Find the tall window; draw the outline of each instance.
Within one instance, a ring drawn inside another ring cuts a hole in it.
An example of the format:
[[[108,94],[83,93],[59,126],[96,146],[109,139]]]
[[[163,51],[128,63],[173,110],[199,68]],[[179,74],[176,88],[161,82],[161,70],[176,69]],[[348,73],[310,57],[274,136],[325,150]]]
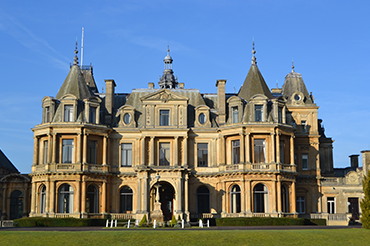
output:
[[[133,209],[133,192],[131,188],[126,186],[127,187],[123,187],[120,191],[120,213],[124,213],[131,212]]]
[[[170,111],[168,110],[160,110],[160,126],[169,126],[169,115]]]
[[[159,143],[159,166],[169,166],[170,164],[170,143]]]
[[[335,212],[335,198],[333,197],[327,197],[327,213],[332,214],[336,213]]]
[[[95,124],[96,122],[96,112],[97,108],[95,107],[90,107],[89,112],[89,122]]]
[[[46,186],[44,185],[43,184],[40,190],[40,213],[45,213],[46,197]]]
[[[279,145],[280,151],[280,163],[285,163],[284,160],[284,141],[280,141],[280,147]]]
[[[198,162],[198,167],[208,167],[208,144],[206,143],[199,143],[197,144]]]
[[[233,140],[232,143],[232,162],[233,164],[237,164],[240,163],[240,140]]]
[[[48,161],[48,141],[46,141],[48,140],[44,141],[44,153],[43,157],[44,157],[43,163],[46,164]]]
[[[296,204],[296,208],[298,213],[301,214],[305,214],[305,197],[297,197]]]
[[[236,106],[237,107],[232,107],[232,123],[238,123],[239,121],[238,107]]]
[[[307,122],[304,120],[302,120],[301,123],[301,132],[303,133],[307,133]]]
[[[74,144],[74,140],[70,139],[63,139],[62,142],[62,163],[72,163],[73,161],[73,154]]]
[[[18,190],[13,190],[10,196],[10,220],[21,218],[23,213],[23,205],[24,207],[23,200],[23,196],[22,192]],[[6,197],[3,198],[6,199]]]
[[[59,189],[58,194],[58,213],[73,213],[73,198],[74,192],[72,186],[71,186],[67,184],[63,184]]]
[[[98,189],[93,185],[89,185],[87,190],[86,205],[86,211],[89,213],[99,213],[98,208]]]
[[[210,213],[210,196],[209,189],[205,186],[200,186],[197,190],[197,212],[200,213]]]
[[[125,143],[121,144],[121,166],[123,167],[127,167],[132,166],[132,144],[130,143]]]
[[[67,122],[72,122],[73,120],[73,105],[64,105],[64,121]]]
[[[303,154],[302,157],[302,170],[308,170],[308,156],[307,154]]]
[[[266,186],[260,183],[256,185],[253,190],[254,206],[254,212],[257,213],[268,213],[268,190]]]
[[[231,205],[231,213],[240,213],[241,211],[241,191],[239,186],[237,185],[233,185],[235,186],[232,186],[230,195]]]
[[[88,143],[87,160],[88,163],[90,164],[94,164],[98,163],[96,161],[97,157],[96,159],[97,153],[97,141],[93,141],[89,140]]]
[[[265,163],[266,161],[265,141],[264,139],[254,139],[254,163]]]
[[[263,105],[255,105],[255,121],[258,122],[262,122],[263,120]]]
[[[283,116],[282,118],[283,114],[283,108],[282,107],[278,107],[278,123],[282,123],[283,121]]]
[[[281,196],[282,208],[282,212],[288,213],[289,212],[288,199],[288,192],[287,188],[283,185],[281,187]]]
[[[46,108],[45,106],[45,111],[44,120],[45,124],[47,122],[50,122],[50,108],[48,105]]]

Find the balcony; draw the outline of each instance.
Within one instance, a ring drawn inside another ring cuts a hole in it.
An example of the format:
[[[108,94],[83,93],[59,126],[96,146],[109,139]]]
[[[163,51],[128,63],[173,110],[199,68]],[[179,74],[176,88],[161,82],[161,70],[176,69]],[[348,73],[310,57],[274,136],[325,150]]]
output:
[[[224,165],[219,167],[221,172],[223,171],[230,172],[246,171],[267,172],[282,172],[295,173],[296,171],[296,165],[292,164],[287,164],[267,163],[249,163],[245,164],[232,164]]]
[[[69,164],[65,163],[59,163],[57,164],[48,164],[36,165],[32,167],[32,173],[47,172],[83,172],[100,173],[104,173],[109,172],[109,166],[107,165],[91,164],[85,164],[73,163]]]

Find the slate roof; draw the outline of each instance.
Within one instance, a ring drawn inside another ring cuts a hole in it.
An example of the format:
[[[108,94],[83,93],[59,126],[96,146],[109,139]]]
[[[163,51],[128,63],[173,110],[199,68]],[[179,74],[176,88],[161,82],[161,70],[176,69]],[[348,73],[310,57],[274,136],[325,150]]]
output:
[[[11,170],[15,172],[19,173],[19,171],[17,169],[5,155],[0,148],[0,168],[3,168]]]
[[[287,98],[287,102],[289,105],[292,101],[291,102],[291,97],[296,91],[300,92],[304,95],[304,99],[303,99],[306,104],[313,104],[313,102],[308,92],[304,82],[300,73],[296,73],[293,69],[292,72],[288,74],[285,78],[285,81],[283,87],[283,96],[286,100]]]
[[[246,100],[247,101],[249,101],[251,97],[255,95],[260,94],[264,95],[270,99],[274,98],[273,97],[263,77],[256,64],[252,64],[245,80],[242,86],[239,91],[238,96]]]

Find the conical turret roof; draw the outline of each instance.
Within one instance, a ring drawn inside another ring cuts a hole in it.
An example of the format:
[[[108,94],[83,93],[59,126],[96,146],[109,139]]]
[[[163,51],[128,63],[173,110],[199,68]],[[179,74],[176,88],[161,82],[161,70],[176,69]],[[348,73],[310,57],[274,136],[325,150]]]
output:
[[[77,48],[76,46],[74,61],[73,66],[71,66],[70,70],[56,97],[57,99],[61,99],[64,95],[69,94],[75,95],[78,99],[82,100],[89,97],[93,96],[85,81],[82,73],[79,66],[78,67]]]

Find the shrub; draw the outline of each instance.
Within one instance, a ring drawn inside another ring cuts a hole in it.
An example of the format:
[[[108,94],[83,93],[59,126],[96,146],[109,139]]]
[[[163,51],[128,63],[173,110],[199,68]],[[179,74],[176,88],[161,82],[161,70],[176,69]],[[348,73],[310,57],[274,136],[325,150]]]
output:
[[[294,218],[282,218],[262,217],[264,218],[258,217],[253,217],[249,218],[219,218],[215,219],[215,222],[216,226],[279,226],[302,225],[326,225],[326,220],[324,219],[316,219]]]
[[[367,174],[367,175],[364,176],[363,181],[363,185],[364,197],[360,202],[360,204],[362,212],[361,220],[363,228],[368,229],[370,229],[370,169]]]
[[[105,226],[105,219],[92,219],[88,218],[84,219],[66,218],[55,218],[35,217],[26,217],[28,218],[23,218],[17,219],[13,221],[14,226],[19,227],[74,227],[95,226]]]
[[[172,217],[171,224],[170,222],[171,227],[175,226],[177,223],[177,221],[174,214]]]
[[[145,214],[139,223],[139,226],[142,227],[147,226],[148,222],[147,224],[147,219],[146,214]]]

